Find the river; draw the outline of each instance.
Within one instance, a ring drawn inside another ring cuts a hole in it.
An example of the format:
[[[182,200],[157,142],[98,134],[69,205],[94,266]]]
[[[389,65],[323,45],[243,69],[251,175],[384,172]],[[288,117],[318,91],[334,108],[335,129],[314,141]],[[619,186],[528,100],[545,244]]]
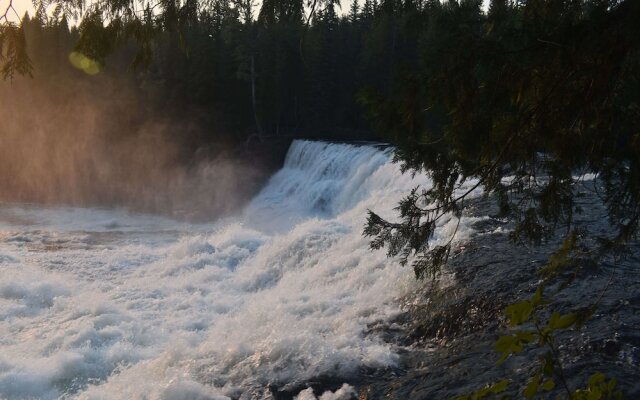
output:
[[[380,146],[294,141],[284,164],[240,215],[205,224],[186,223],[155,215],[138,214],[119,209],[54,207],[20,204],[0,204],[0,399],[183,399],[268,398],[271,387],[298,389],[314,378],[329,376],[347,385],[337,392],[327,392],[323,399],[342,398],[352,391],[349,385],[363,369],[394,368],[400,359],[396,348],[367,327],[392,320],[401,313],[401,300],[418,288],[411,270],[386,257],[384,251],[371,251],[362,233],[367,208],[392,218],[397,201],[416,185],[429,185],[428,177],[400,173],[398,165],[390,163],[391,151]],[[446,218],[436,232],[435,242],[447,237],[457,222]],[[480,218],[464,218],[458,236],[461,241],[471,234],[470,224]],[[314,398],[307,389],[299,398]]]

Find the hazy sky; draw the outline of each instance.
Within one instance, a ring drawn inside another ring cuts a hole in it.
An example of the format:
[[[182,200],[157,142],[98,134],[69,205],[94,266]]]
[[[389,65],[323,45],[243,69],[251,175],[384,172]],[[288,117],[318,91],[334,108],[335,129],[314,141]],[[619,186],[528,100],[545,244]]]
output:
[[[27,10],[31,14],[33,14],[33,6],[31,0],[13,0],[12,3],[15,10],[21,19],[24,14]],[[5,11],[10,3],[10,0],[0,0],[0,14],[4,14]],[[14,12],[10,10],[7,16],[10,20],[14,21],[18,20]]]

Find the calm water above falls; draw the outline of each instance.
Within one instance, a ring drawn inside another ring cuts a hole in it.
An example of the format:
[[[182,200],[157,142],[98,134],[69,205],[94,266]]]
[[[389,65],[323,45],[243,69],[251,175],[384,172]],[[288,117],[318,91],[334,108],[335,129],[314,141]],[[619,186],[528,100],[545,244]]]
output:
[[[163,399],[262,398],[268,385],[298,387],[314,377],[333,376],[348,384],[363,367],[382,368],[394,365],[398,359],[395,349],[374,334],[365,334],[367,325],[391,319],[400,312],[399,298],[416,289],[412,272],[385,257],[384,251],[371,252],[361,234],[368,207],[390,217],[400,197],[418,184],[429,184],[425,176],[400,175],[398,166],[389,162],[389,152],[374,147],[297,141],[291,147],[284,166],[245,210],[242,216],[208,225],[192,225],[155,216],[132,214],[119,210],[0,205],[0,398]],[[444,221],[436,236],[445,236],[455,226],[454,221]],[[470,217],[461,226],[462,237],[469,234]],[[339,398],[348,388],[324,398]],[[314,398],[308,390],[298,398]]]

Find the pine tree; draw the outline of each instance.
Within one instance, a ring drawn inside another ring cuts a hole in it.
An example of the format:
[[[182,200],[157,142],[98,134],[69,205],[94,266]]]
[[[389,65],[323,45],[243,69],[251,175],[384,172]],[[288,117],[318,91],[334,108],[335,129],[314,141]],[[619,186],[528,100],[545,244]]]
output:
[[[375,8],[374,4],[374,0],[365,0],[364,3],[362,10],[362,18],[366,20],[372,18],[374,14],[374,10]]]
[[[350,6],[348,17],[348,21],[349,20],[351,24],[356,24],[359,20],[359,7],[358,0],[353,0]]]

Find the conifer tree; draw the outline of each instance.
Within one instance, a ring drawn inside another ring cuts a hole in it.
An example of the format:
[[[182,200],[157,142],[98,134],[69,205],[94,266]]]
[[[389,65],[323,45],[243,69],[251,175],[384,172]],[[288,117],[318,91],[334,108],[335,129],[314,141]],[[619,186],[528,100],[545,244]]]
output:
[[[348,17],[349,21],[353,24],[355,24],[358,22],[360,9],[359,7],[358,0],[353,0],[350,6]]]

